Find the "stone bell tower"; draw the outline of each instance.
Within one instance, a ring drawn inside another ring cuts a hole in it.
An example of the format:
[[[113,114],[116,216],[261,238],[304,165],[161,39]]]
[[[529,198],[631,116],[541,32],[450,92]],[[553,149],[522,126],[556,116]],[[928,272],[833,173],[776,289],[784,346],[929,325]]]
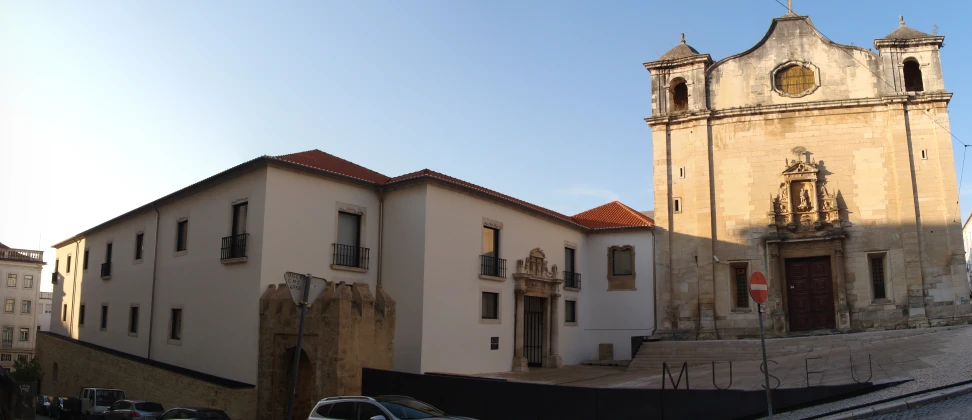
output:
[[[702,54],[687,44],[683,33],[679,44],[655,61],[644,63],[645,68],[652,74],[652,116],[667,115],[675,113],[702,111],[707,109],[705,81],[705,70],[713,63],[710,54]]]
[[[940,50],[943,46],[944,37],[920,32],[905,25],[903,15],[899,19],[899,27],[888,35],[874,41],[875,48],[879,51],[884,71],[884,78],[888,83],[881,86],[887,95],[923,92],[945,92],[942,74],[940,56]]]

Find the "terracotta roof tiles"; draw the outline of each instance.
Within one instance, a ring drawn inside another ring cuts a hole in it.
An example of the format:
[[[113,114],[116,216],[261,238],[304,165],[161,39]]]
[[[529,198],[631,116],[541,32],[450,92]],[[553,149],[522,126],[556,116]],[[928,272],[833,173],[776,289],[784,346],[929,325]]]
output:
[[[330,172],[352,178],[377,184],[381,184],[388,181],[389,177],[364,167],[316,149],[308,151],[273,157],[275,159]]]
[[[653,219],[617,201],[615,201],[586,211],[573,216],[574,220],[588,228],[593,230],[633,227],[653,227],[655,224]]]

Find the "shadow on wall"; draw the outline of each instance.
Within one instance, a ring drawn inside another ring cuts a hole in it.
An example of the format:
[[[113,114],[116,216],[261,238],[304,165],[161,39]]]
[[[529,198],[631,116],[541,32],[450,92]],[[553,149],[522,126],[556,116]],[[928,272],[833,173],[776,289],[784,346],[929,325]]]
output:
[[[909,328],[967,323],[972,321],[969,291],[960,225],[924,224],[919,234],[916,226],[840,223],[838,228],[825,223],[822,228],[794,226],[790,228],[748,224],[734,228],[731,221],[719,220],[717,229],[727,236],[718,240],[657,229],[658,241],[656,255],[659,334],[663,339],[753,338],[758,336],[756,305],[748,295],[748,279],[754,271],[762,271],[770,284],[764,322],[767,335],[783,336],[823,330],[858,331]]]

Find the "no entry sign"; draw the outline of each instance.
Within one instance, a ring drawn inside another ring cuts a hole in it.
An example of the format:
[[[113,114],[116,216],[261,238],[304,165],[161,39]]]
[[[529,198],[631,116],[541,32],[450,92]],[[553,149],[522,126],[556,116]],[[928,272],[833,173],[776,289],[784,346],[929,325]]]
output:
[[[764,304],[768,297],[768,285],[765,277],[761,272],[757,271],[752,274],[750,281],[750,290],[751,296],[756,303],[760,304]]]

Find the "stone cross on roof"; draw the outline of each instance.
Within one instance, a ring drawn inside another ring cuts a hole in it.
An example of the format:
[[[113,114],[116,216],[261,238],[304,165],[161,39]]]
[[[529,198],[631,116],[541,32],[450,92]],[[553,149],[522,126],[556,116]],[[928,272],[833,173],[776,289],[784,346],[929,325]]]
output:
[[[788,0],[788,11],[789,13],[793,13],[792,0]]]

